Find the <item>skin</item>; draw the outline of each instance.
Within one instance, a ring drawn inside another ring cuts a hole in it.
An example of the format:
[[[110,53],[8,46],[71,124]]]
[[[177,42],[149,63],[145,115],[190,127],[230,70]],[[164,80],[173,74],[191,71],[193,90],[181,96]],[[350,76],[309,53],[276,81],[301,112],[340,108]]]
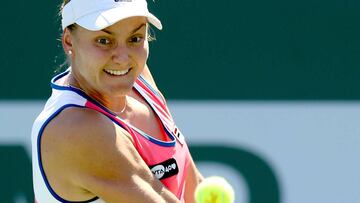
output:
[[[109,203],[128,202],[152,202],[156,203],[165,202],[179,202],[179,200],[156,179],[134,147],[132,138],[127,132],[99,112],[89,109],[71,107],[64,110],[49,123],[44,131],[41,142],[42,163],[49,182],[58,195],[67,200],[74,201],[84,201],[97,196]],[[71,59],[72,71],[69,76],[58,82],[63,85],[71,85],[82,89],[89,95],[97,100],[110,110],[118,113],[126,106],[125,110],[118,115],[123,119],[158,139],[165,140],[162,134],[154,113],[145,101],[135,93],[132,88],[135,80],[141,74],[156,89],[156,85],[146,64],[148,55],[147,28],[146,18],[140,17],[132,17],[121,21],[101,31],[89,31],[78,26],[72,32],[65,28],[62,39],[63,45],[66,54],[70,50],[69,58]],[[186,177],[185,192],[185,199],[187,203],[194,202],[193,194],[196,187],[203,178],[192,160]],[[114,76],[105,72],[104,69],[123,70],[132,68],[125,76]]]

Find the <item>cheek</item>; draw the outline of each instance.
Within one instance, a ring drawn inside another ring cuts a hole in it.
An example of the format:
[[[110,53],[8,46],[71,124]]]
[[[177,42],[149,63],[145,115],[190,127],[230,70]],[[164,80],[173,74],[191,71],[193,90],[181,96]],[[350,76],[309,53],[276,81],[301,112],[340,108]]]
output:
[[[100,51],[88,48],[86,49],[80,49],[79,48],[78,53],[75,57],[75,63],[78,74],[80,80],[86,83],[89,83],[94,84],[99,82],[99,74],[105,62],[104,57],[104,53],[100,52]]]
[[[82,67],[89,69],[95,69],[106,61],[107,57],[107,52],[106,54],[103,50],[97,49],[91,46],[85,46],[87,47],[83,47],[78,50],[78,64],[81,68]]]
[[[141,73],[143,70],[147,61],[148,55],[149,55],[149,51],[148,46],[143,46],[138,48],[137,48],[133,54],[134,54],[133,57],[134,62],[136,63],[138,68],[136,70],[137,73],[135,74],[141,74]]]
[[[148,43],[144,43],[144,46],[140,47],[142,48],[139,48],[138,52],[139,60],[143,63],[145,64],[149,55],[149,47]]]
[[[129,53],[130,58],[131,58],[139,65],[146,63],[147,57],[148,59],[149,52],[149,48],[147,44],[145,43],[141,46],[133,47]]]

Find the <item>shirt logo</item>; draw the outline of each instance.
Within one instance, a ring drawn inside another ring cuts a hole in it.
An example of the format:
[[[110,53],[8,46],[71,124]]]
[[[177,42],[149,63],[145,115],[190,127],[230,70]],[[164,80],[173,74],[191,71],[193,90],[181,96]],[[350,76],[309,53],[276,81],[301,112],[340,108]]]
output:
[[[178,166],[175,159],[173,158],[171,158],[161,163],[151,166],[149,166],[152,172],[155,176],[159,180],[167,178],[175,175],[178,174],[179,171]]]

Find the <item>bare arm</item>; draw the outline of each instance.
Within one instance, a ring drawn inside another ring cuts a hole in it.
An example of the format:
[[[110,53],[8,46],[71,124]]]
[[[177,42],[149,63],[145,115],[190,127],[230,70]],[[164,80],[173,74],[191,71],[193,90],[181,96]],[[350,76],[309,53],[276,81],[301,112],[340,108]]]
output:
[[[151,203],[170,202],[180,202],[175,196],[163,186],[161,182],[155,178],[136,150],[127,133],[104,116],[92,110],[75,108],[71,108],[65,110],[49,124],[49,126],[45,129],[42,141],[42,148],[43,160],[45,171],[49,176],[50,184],[55,185],[66,196],[69,191],[57,183],[62,182],[67,183],[65,188],[75,191],[87,191],[88,195],[97,196],[108,203],[129,202],[147,202]]]
[[[188,203],[195,203],[194,193],[197,186],[204,178],[203,177],[196,167],[194,162],[192,158],[191,157],[190,165],[189,165],[187,174],[186,178],[185,193],[185,202]]]

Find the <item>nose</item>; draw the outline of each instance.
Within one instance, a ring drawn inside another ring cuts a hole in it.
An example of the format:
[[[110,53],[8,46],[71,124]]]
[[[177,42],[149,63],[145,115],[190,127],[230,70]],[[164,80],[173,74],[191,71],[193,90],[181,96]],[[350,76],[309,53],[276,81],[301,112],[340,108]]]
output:
[[[118,46],[114,51],[112,55],[112,60],[116,63],[120,65],[128,65],[130,62],[130,54],[129,49],[125,46]]]

